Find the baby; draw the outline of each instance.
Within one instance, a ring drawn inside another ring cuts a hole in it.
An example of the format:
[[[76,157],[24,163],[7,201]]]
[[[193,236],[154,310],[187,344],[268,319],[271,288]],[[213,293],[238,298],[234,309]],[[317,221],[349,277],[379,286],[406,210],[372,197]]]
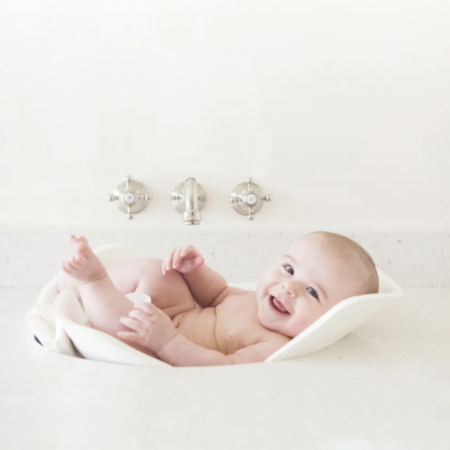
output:
[[[164,261],[155,259],[137,259],[125,261],[110,267],[107,272],[84,238],[70,237],[71,257],[62,263],[63,270],[70,277],[61,277],[59,291],[68,286],[75,290],[83,305],[91,326],[118,338],[136,349],[175,366],[222,365],[261,362],[300,333],[340,301],[352,296],[378,292],[378,275],[372,258],[355,242],[341,235],[325,232],[316,232],[304,236],[290,247],[288,252],[266,270],[259,280],[256,292],[229,287],[223,277],[204,264],[204,259],[194,247],[188,246],[173,250]],[[145,293],[151,297],[152,303],[133,303],[124,296],[132,292]]]

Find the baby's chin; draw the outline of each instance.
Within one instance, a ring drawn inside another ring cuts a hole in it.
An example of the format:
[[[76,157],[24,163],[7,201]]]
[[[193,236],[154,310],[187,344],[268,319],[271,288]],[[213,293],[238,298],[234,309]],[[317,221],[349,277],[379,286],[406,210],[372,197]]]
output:
[[[275,331],[273,322],[269,319],[269,320],[265,317],[264,313],[259,306],[258,311],[258,318],[261,325],[271,331]]]
[[[269,319],[263,315],[260,309],[258,312],[258,317],[260,322],[262,326],[270,331],[285,335],[285,336],[292,337],[296,337],[290,333],[288,335],[288,331],[284,330],[284,328],[279,325],[272,320]]]

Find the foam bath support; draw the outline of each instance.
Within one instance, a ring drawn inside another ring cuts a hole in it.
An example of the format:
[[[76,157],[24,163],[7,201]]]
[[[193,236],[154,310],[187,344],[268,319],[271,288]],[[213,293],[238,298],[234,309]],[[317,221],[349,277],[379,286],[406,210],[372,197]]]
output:
[[[35,305],[27,314],[25,319],[28,327],[44,347],[50,350],[72,356],[77,356],[81,354],[84,358],[99,361],[148,366],[171,366],[136,350],[114,337],[89,327],[87,318],[78,300],[73,292],[66,288],[59,294],[57,289],[60,273],[49,282],[40,293]],[[268,362],[302,356],[317,351],[331,345],[372,318],[391,305],[394,300],[404,295],[402,289],[389,277],[377,268],[380,284],[379,293],[352,297],[340,302],[301,333],[264,361]],[[96,249],[95,252],[106,268],[116,262],[140,256],[137,252],[127,247],[111,244]],[[232,284],[245,289],[255,289],[256,283]]]

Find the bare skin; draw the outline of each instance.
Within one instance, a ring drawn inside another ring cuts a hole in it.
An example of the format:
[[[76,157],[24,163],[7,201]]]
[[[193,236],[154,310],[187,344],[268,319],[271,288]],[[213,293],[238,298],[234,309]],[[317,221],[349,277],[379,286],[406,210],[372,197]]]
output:
[[[143,259],[123,262],[106,270],[83,237],[78,239],[72,236],[70,240],[70,258],[63,262],[62,268],[69,277],[61,280],[60,290],[75,283],[91,326],[118,338],[137,349],[175,366],[219,365],[261,362],[280,348],[338,302],[355,294],[358,289],[355,268],[327,255],[317,237],[308,239],[292,247],[289,252],[267,270],[260,279],[256,293],[227,286],[225,279],[204,264],[204,259],[192,245],[172,251],[164,261]],[[143,303],[133,304],[124,295],[131,292],[144,292],[152,298],[152,304]]]

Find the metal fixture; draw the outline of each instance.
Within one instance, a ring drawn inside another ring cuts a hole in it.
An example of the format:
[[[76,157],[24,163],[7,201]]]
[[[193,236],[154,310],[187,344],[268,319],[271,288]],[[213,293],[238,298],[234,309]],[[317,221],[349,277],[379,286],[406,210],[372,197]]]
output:
[[[248,178],[246,181],[235,187],[230,196],[230,202],[232,203],[233,207],[239,214],[246,215],[249,220],[253,220],[254,214],[260,210],[263,205],[263,201],[266,202],[272,201],[272,195],[263,195],[260,187],[256,184],[254,182],[252,178]]]
[[[133,219],[134,215],[144,209],[147,203],[152,199],[151,195],[147,193],[144,187],[141,183],[136,181],[135,182],[130,175],[126,177],[125,181],[119,184],[111,195],[106,198],[110,201],[118,201],[117,205],[120,210],[127,214],[128,219]]]
[[[196,182],[195,178],[189,177],[182,183],[177,186],[172,194],[172,202],[173,204],[179,212],[183,213],[182,218],[183,222],[187,225],[199,225],[202,219],[200,211],[203,207],[206,200],[206,196],[203,189]]]

